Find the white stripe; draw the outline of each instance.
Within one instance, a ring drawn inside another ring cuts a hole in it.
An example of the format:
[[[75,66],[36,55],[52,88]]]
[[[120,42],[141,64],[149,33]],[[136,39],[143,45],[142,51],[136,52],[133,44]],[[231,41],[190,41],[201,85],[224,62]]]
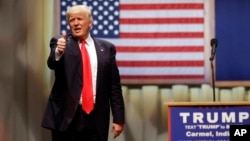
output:
[[[121,20],[123,18],[193,18],[191,17],[199,18],[197,17],[203,18],[204,14],[204,11],[202,10],[169,10],[166,9],[162,10],[128,10],[121,10],[120,12],[120,16]]]
[[[118,52],[116,58],[121,61],[121,60],[132,61],[161,61],[168,60],[166,61],[174,60],[178,61],[178,60],[182,61],[193,60],[203,60],[204,58],[204,54],[203,52],[197,53],[190,52],[180,53],[146,53],[122,53]]]
[[[141,25],[135,24],[124,24],[120,25],[120,32],[136,33],[139,32],[147,33],[152,32],[204,32],[204,25],[202,24],[187,24],[189,25],[183,24],[139,24]]]
[[[123,4],[129,4],[133,3],[131,4],[136,3],[141,4],[156,3],[202,3],[205,1],[203,0],[120,0],[120,3]]]
[[[204,67],[158,67],[154,68],[146,67],[119,67],[120,74],[123,75],[203,75],[204,73]]]
[[[202,38],[188,38],[182,39],[170,38],[156,39],[152,38],[142,39],[114,39],[108,38],[110,39],[106,39],[117,46],[203,46],[204,44],[204,39]]]

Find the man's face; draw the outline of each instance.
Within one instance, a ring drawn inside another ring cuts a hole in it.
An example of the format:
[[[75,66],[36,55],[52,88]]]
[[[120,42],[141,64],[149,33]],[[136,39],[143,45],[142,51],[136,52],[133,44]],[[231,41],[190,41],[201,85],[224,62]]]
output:
[[[88,15],[80,12],[74,12],[76,13],[71,13],[68,18],[68,20],[70,28],[71,31],[73,36],[79,40],[87,38],[89,31],[91,27],[92,23],[89,18]]]

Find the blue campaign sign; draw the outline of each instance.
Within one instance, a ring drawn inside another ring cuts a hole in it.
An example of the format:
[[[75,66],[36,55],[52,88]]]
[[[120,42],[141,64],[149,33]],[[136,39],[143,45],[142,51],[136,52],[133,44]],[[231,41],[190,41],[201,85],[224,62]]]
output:
[[[168,125],[169,137],[169,141],[229,141],[230,137],[230,125],[239,125],[250,124],[250,106],[197,106],[179,107],[181,106],[173,107],[175,106],[169,108],[169,121]]]

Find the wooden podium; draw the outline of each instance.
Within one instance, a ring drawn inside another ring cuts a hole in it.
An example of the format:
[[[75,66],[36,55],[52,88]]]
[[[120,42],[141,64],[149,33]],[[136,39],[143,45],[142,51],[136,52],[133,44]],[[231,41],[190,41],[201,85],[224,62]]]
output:
[[[167,119],[168,137],[168,141],[189,141],[200,140],[205,141],[218,140],[229,141],[230,137],[230,125],[246,125],[250,124],[250,102],[166,102],[167,108]]]

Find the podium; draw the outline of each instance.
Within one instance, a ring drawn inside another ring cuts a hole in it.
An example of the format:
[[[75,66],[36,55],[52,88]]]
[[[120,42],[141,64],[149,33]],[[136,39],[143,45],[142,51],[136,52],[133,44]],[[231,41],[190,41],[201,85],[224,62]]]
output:
[[[168,141],[191,141],[200,140],[204,141],[217,140],[229,141],[230,137],[230,125],[250,125],[250,102],[166,102],[167,108],[167,115]]]

